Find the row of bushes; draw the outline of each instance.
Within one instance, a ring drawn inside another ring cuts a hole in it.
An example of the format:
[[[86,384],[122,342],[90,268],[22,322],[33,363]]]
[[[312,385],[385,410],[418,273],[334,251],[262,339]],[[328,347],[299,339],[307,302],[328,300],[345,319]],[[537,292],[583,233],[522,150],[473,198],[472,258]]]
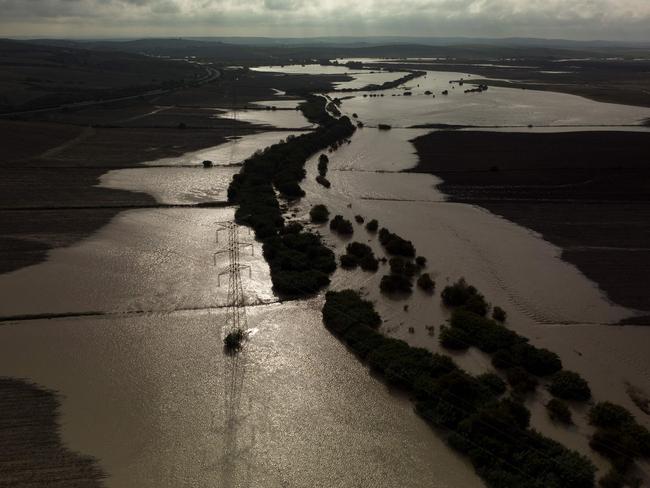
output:
[[[626,486],[640,486],[640,482],[630,475],[630,469],[636,459],[650,459],[650,433],[647,428],[637,423],[632,414],[624,407],[608,402],[599,402],[591,408],[589,414],[589,421],[596,429],[590,441],[590,446],[602,455],[608,458],[612,463],[612,469],[601,481],[601,486],[608,488],[616,488]]]
[[[385,228],[382,228],[379,232],[379,241],[389,254],[397,256],[408,257],[412,258],[415,257],[415,249],[411,241],[406,240],[396,234],[392,233]]]
[[[286,140],[258,152],[244,161],[241,172],[234,176],[228,190],[228,201],[238,205],[235,216],[237,222],[253,228],[257,238],[263,242],[264,255],[269,264],[275,291],[286,296],[299,297],[314,293],[329,284],[329,276],[336,268],[335,256],[322,242],[320,237],[295,229],[284,233],[285,224],[275,190],[288,199],[305,195],[298,183],[305,177],[304,164],[310,156],[340,140],[348,138],[356,130],[348,118],[334,119],[326,113],[320,97],[311,97],[308,101],[309,115],[316,118],[322,124],[318,129],[295,137],[290,135]],[[320,116],[315,114],[320,109]]]
[[[329,181],[326,177],[328,169],[329,157],[325,154],[321,154],[319,157],[317,167],[319,175],[316,177],[316,181],[323,186],[329,188],[331,185]]]
[[[365,300],[355,291],[345,290],[340,292],[328,292],[323,310],[323,321],[328,329],[343,340],[361,359],[390,383],[405,389],[413,395],[418,413],[437,427],[450,429],[449,444],[469,457],[479,475],[492,487],[499,488],[529,486],[536,488],[590,488],[594,485],[595,467],[587,458],[528,428],[530,413],[521,402],[499,396],[505,392],[505,386],[497,375],[487,374],[475,377],[458,368],[449,357],[431,353],[425,349],[412,347],[403,341],[386,337],[376,330],[381,323],[381,318],[376,312],[372,303]]]
[[[467,310],[458,309],[453,312],[448,327],[443,327],[439,339],[442,346],[449,349],[463,350],[473,345],[484,352],[492,354],[492,363],[496,368],[505,370],[509,382],[516,393],[522,394],[535,390],[537,382],[534,376],[550,376],[549,391],[555,396],[566,400],[587,401],[592,397],[588,383],[575,372],[562,370],[562,362],[558,355],[544,348],[539,348],[529,344],[526,338],[494,321]]]
[[[414,79],[422,76],[427,73],[424,71],[412,71],[410,73],[395,80],[385,82],[380,85],[374,84],[367,85],[361,88],[348,88],[337,90],[338,91],[346,92],[353,91],[375,91],[391,89]]]

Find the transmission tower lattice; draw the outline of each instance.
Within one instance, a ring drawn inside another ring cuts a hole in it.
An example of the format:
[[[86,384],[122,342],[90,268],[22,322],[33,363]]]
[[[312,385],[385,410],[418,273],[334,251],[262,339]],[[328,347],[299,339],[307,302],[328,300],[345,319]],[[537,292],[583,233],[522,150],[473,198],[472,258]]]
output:
[[[237,330],[246,331],[247,327],[245,304],[245,299],[242,286],[241,269],[247,269],[249,273],[249,280],[251,277],[251,266],[240,263],[240,253],[241,249],[250,247],[252,256],[254,252],[253,244],[240,242],[239,237],[239,226],[235,223],[231,221],[216,222],[217,228],[215,232],[215,240],[219,244],[219,237],[221,232],[227,232],[227,241],[225,247],[217,251],[213,255],[213,263],[216,267],[217,261],[217,255],[228,253],[229,262],[228,266],[220,270],[217,275],[218,281],[218,286],[221,286],[221,276],[228,273],[228,291],[227,304],[228,310],[225,331],[228,333]]]

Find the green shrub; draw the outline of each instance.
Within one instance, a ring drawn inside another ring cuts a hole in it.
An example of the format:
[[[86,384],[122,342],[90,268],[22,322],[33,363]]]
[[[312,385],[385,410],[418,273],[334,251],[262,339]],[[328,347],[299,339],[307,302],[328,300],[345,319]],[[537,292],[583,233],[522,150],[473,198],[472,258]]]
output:
[[[546,407],[549,417],[553,420],[566,424],[573,424],[571,412],[566,404],[560,400],[554,398],[549,401],[546,405]]]
[[[342,334],[352,327],[365,326],[374,329],[378,328],[381,324],[381,318],[375,311],[372,303],[362,299],[358,293],[352,290],[344,290],[340,292],[330,291],[326,293],[326,300],[323,309],[323,320],[326,326],[338,334]]]
[[[464,278],[460,278],[455,284],[446,286],[441,294],[443,302],[446,306],[456,308],[461,307],[478,315],[483,316],[487,314],[489,307],[482,294],[480,294],[476,288],[467,284]]]
[[[369,271],[373,272],[377,271],[379,266],[379,262],[374,256],[373,254],[363,256],[359,261],[359,266],[365,271]]]
[[[340,215],[336,215],[330,222],[330,229],[340,234],[345,235],[349,235],[353,234],[353,227],[350,221],[345,219]]]
[[[380,284],[380,290],[385,293],[410,293],[412,290],[412,283],[409,277],[401,275],[390,274],[382,277]]]
[[[245,332],[241,329],[237,328],[229,332],[226,336],[223,341],[226,352],[230,353],[234,353],[240,350],[242,346],[243,341],[245,337]]]
[[[323,310],[323,320],[328,328],[342,337],[351,349],[388,381],[404,388],[415,396],[417,413],[438,427],[453,429],[448,439],[450,445],[468,457],[488,487],[518,488],[524,486],[535,488],[593,488],[595,468],[588,459],[529,428],[530,414],[523,404],[508,398],[499,399],[505,388],[497,375],[489,374],[473,377],[458,368],[448,357],[434,354],[422,349],[412,347],[403,341],[386,337],[374,330],[381,320],[370,303],[363,301],[355,291],[348,290],[341,292],[328,292]],[[530,376],[522,367],[519,374]],[[359,307],[364,310],[357,314]]]
[[[368,245],[361,243],[355,241],[348,244],[346,248],[347,253],[353,255],[358,258],[361,258],[367,255],[373,255],[373,251]]]
[[[358,259],[353,255],[347,254],[345,254],[340,256],[341,267],[345,269],[353,269],[357,267],[359,263],[358,264]]]
[[[538,348],[527,343],[522,342],[513,345],[511,351],[516,364],[523,366],[529,373],[539,376],[544,376],[554,374],[562,369],[562,363],[558,355],[544,348]]]
[[[319,156],[318,163],[318,171],[320,176],[325,177],[327,173],[328,169],[329,158],[326,154],[322,154]]]
[[[325,177],[321,175],[319,175],[316,177],[316,181],[321,185],[326,188],[330,188],[331,186],[331,182]]]
[[[553,396],[567,400],[586,401],[591,398],[591,392],[588,383],[579,375],[572,371],[561,370],[553,374],[548,389]]]
[[[363,216],[359,215],[356,215],[355,217],[355,221],[360,224],[362,224],[364,223],[364,219]]]
[[[589,416],[590,424],[597,427],[610,428],[618,428],[627,424],[633,423],[635,421],[633,416],[628,410],[621,406],[608,402],[599,402],[590,409]]]
[[[525,341],[525,338],[491,320],[465,310],[460,309],[454,311],[449,324],[454,328],[462,329],[471,340],[471,344],[488,353],[493,353],[500,349],[504,349]]]
[[[415,256],[415,249],[412,243],[391,232],[384,228],[379,231],[379,241],[389,254],[397,256],[409,257],[411,258]]]
[[[311,208],[310,213],[310,218],[312,222],[317,223],[326,223],[329,219],[329,211],[326,206],[321,204],[317,204]]]
[[[493,309],[492,314],[492,318],[497,321],[500,322],[505,322],[507,315],[505,311],[500,307],[496,305]]]
[[[435,282],[430,276],[428,273],[423,273],[422,275],[418,277],[417,284],[420,289],[427,291],[433,291],[435,287]]]
[[[263,241],[263,254],[270,267],[272,281],[276,292],[289,297],[307,296],[316,292],[329,284],[329,276],[336,268],[336,261],[334,253],[323,245],[319,237],[310,233],[303,232],[271,236]]]
[[[423,268],[426,266],[427,260],[424,256],[417,256],[415,259],[415,261],[418,267]]]
[[[515,367],[507,370],[506,374],[508,382],[511,386],[515,394],[522,395],[534,392],[537,386],[538,382],[536,378],[521,367]]]
[[[507,386],[501,377],[493,373],[483,373],[476,378],[484,389],[485,388],[491,392],[495,395],[499,396],[503,394],[507,391]]]
[[[299,222],[291,222],[283,227],[279,232],[283,235],[288,234],[298,234],[302,232],[304,228],[303,227]]]
[[[469,348],[470,344],[470,340],[466,333],[461,329],[451,327],[443,326],[440,328],[439,341],[444,348],[454,350],[465,350]]]
[[[411,260],[400,257],[392,257],[389,261],[390,270],[392,274],[401,275],[410,278],[414,276],[417,273],[418,269],[414,263]]]
[[[370,232],[376,232],[378,228],[378,221],[375,219],[371,219],[366,225],[366,229]]]

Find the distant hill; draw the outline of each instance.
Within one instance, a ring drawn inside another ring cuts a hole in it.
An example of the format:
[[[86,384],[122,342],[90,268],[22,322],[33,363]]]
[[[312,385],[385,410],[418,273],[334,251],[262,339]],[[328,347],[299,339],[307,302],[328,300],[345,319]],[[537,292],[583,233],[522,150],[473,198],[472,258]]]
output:
[[[650,55],[650,45],[601,41],[590,42],[517,38],[503,39],[375,37],[369,38],[344,37],[340,38],[307,38],[303,39],[242,37],[216,37],[212,38],[154,38],[134,40],[98,40],[92,41],[44,40],[31,41],[45,44],[105,51],[110,50],[177,58],[193,57],[214,62],[251,64],[284,63],[331,59],[338,57],[450,57],[468,60],[482,60],[500,58],[532,58],[601,57],[624,56],[630,57]]]
[[[71,41],[42,41],[38,43],[7,40],[0,40],[0,111],[5,112],[43,108],[81,101],[104,99],[133,95],[151,89],[157,89],[172,86],[195,78],[205,72],[201,68],[188,63],[154,58],[136,53],[117,50],[118,44],[108,51],[82,47],[82,43]]]

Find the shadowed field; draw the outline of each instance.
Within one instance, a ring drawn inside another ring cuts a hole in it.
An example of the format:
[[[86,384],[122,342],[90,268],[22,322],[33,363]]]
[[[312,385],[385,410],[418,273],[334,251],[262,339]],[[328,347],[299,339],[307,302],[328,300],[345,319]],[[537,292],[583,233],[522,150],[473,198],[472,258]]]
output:
[[[612,300],[622,305],[646,311],[650,310],[650,297],[647,293],[647,277],[650,273],[650,164],[646,150],[650,145],[650,133],[598,132],[534,134],[458,131],[432,132],[413,141],[421,161],[413,171],[437,174],[445,181],[439,187],[455,201],[478,204],[497,214],[542,234],[544,238],[564,249],[561,257],[576,266],[603,289]]]

